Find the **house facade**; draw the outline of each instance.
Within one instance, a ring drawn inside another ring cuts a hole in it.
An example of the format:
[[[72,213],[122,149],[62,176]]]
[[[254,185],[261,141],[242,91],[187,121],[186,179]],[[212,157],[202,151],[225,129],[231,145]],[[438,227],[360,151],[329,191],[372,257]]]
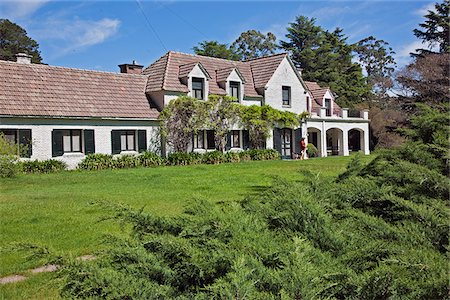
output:
[[[312,82],[303,81],[300,73],[285,53],[243,62],[193,55],[170,51],[145,69],[136,63],[119,65],[121,73],[101,72],[32,64],[26,55],[19,55],[18,62],[0,61],[0,131],[9,139],[18,143],[29,144],[27,157],[42,160],[52,158],[65,161],[73,169],[88,153],[133,154],[146,150],[166,149],[158,138],[158,113],[172,100],[182,95],[192,96],[204,102],[210,94],[231,95],[242,105],[268,105],[283,111],[289,111],[299,114],[306,111],[311,115],[297,128],[275,128],[266,142],[266,147],[278,150],[284,158],[293,158],[299,151],[299,142],[302,136],[316,146],[320,156],[337,155],[349,155],[350,151],[362,151],[368,155],[368,114],[364,112],[357,116],[349,116],[348,109],[339,108],[331,91]],[[250,148],[248,132],[237,125],[228,135],[227,151],[237,151]],[[213,132],[206,129],[192,137],[190,150],[200,152],[215,149]]]

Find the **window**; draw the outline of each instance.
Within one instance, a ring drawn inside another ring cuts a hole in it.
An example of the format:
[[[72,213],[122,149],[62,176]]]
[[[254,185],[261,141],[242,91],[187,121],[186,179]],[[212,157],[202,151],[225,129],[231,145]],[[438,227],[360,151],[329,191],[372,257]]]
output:
[[[285,106],[290,106],[291,104],[291,88],[287,86],[283,86],[282,89],[282,105]]]
[[[215,149],[215,141],[214,130],[207,130],[206,133],[206,135],[207,149]]]
[[[310,112],[310,99],[308,95],[306,98],[307,112]]]
[[[238,102],[240,99],[240,82],[230,81],[230,94],[231,96],[236,98]]]
[[[326,117],[327,116],[331,116],[331,99],[325,99]]]
[[[232,130],[231,133],[231,147],[234,148],[239,148],[241,147],[240,142],[240,134],[239,130]]]
[[[204,140],[204,131],[200,131],[195,135],[194,136],[194,149],[205,149]]]
[[[202,100],[204,99],[204,79],[200,78],[192,78],[192,96],[195,98]]]
[[[121,151],[133,151],[136,149],[135,144],[135,131],[121,131],[120,137],[121,141]]]
[[[112,154],[119,154],[123,151],[137,151],[142,152],[147,150],[147,130],[112,130],[111,133],[112,150]]]
[[[32,154],[31,131],[30,129],[0,129],[0,132],[4,137],[7,141],[17,145],[17,154],[22,157],[31,157]]]
[[[64,153],[73,152],[81,152],[81,130],[62,130],[62,137],[63,151]]]

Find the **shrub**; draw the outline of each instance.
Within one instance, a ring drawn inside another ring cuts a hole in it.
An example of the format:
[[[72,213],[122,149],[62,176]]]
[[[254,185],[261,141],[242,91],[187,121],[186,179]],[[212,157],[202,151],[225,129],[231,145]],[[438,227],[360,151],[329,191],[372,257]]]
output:
[[[114,167],[115,163],[112,155],[97,153],[95,154],[90,154],[85,157],[80,163],[78,166],[78,169],[87,170],[96,170],[109,169]]]
[[[187,165],[198,164],[202,162],[202,154],[191,152],[174,152],[170,154],[169,154],[167,158],[167,161],[168,165]]]
[[[245,151],[239,152],[239,155],[240,161],[250,161],[251,159],[251,157],[249,153],[249,150],[247,150]]]
[[[202,162],[208,164],[219,164],[225,162],[225,158],[224,153],[223,153],[219,151],[211,151],[213,152],[208,152],[204,154],[202,158]]]
[[[144,152],[139,155],[140,165],[144,167],[150,167],[164,165],[166,162],[164,158],[153,152]]]
[[[250,149],[252,150],[248,150],[248,152],[251,158],[251,160],[275,160],[280,159],[280,155],[279,152],[273,149]]]
[[[24,161],[20,163],[23,172],[28,174],[37,173],[53,173],[62,171],[67,169],[67,165],[63,162],[58,160],[50,159],[48,160],[42,160],[44,161],[34,160]]]
[[[113,158],[114,166],[114,168],[120,169],[127,168],[132,168],[139,167],[141,162],[138,156],[136,155],[119,155],[119,156]]]
[[[319,151],[313,144],[309,143],[307,146],[307,153],[308,157],[312,158],[314,157],[318,157],[319,155]]]
[[[18,173],[20,169],[20,167],[18,163],[18,157],[14,155],[0,155],[0,177],[5,178],[11,178],[17,176]]]
[[[226,152],[224,156],[225,162],[232,163],[239,163],[241,160],[240,154],[236,152]]]

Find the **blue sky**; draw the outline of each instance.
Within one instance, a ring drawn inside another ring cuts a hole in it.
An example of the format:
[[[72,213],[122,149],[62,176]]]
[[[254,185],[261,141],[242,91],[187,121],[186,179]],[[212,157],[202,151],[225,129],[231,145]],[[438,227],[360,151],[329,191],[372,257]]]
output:
[[[169,50],[192,53],[192,47],[205,40],[216,40],[222,43],[230,44],[244,31],[251,29],[274,33],[279,40],[284,40],[288,23],[294,21],[296,16],[303,15],[317,18],[316,24],[330,30],[339,27],[343,28],[351,43],[372,35],[388,42],[396,53],[397,62],[401,67],[409,61],[409,52],[420,46],[420,42],[414,37],[412,30],[418,26],[427,10],[433,7],[434,2],[426,1],[267,1],[193,1],[147,1],[143,0],[117,1],[52,1],[44,0],[22,1],[8,1],[0,0],[0,18],[7,18],[26,29],[29,35],[39,43],[44,62],[52,65],[117,72],[119,63],[130,63],[134,60],[143,65],[150,64]]]

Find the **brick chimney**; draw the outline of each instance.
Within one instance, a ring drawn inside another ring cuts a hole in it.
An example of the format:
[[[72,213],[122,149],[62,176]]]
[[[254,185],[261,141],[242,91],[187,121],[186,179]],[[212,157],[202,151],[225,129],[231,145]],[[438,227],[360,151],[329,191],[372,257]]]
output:
[[[27,64],[31,64],[31,60],[32,56],[25,53],[19,53],[17,54],[16,55],[16,62],[18,63]]]
[[[138,65],[136,61],[134,59],[132,63],[133,64],[124,64],[118,65],[120,69],[120,73],[139,74],[141,74],[143,67],[143,65]]]

